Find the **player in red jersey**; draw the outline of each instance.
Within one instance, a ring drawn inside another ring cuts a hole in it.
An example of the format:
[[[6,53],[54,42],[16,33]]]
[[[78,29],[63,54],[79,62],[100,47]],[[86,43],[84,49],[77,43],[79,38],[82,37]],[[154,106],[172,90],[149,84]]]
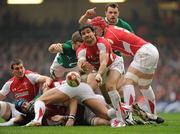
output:
[[[111,102],[113,106],[116,110],[117,115],[116,115],[119,121],[119,127],[123,126],[125,125],[121,114],[120,107],[119,103],[120,97],[116,89],[117,82],[123,72],[124,68],[123,62],[121,61],[120,57],[116,56],[112,51],[112,49],[108,41],[104,38],[95,36],[94,30],[92,26],[88,25],[85,25],[81,27],[79,31],[81,35],[84,42],[83,43],[78,49],[76,53],[77,53],[78,61],[78,65],[80,69],[80,70],[85,71],[82,67],[85,62],[88,62],[94,66],[95,70],[95,72],[92,72],[88,75],[87,82],[95,91],[102,82],[106,83],[106,89],[111,100]],[[106,77],[106,81],[101,80],[104,75]],[[108,73],[105,72],[108,71]]]
[[[48,77],[35,73],[25,69],[23,63],[23,61],[19,59],[13,59],[10,65],[11,72],[13,75],[13,76],[10,80],[6,82],[0,91],[0,116],[6,120],[8,120],[12,117],[17,115],[19,112],[15,110],[14,105],[10,103],[2,101],[3,100],[5,99],[8,94],[12,93],[13,97],[17,100],[18,99],[24,99],[28,101],[29,101],[33,100],[40,91],[40,85],[41,83],[43,88],[47,87],[51,83],[52,79]]]
[[[128,68],[123,84],[122,89],[124,93],[125,103],[129,105],[133,104],[135,99],[135,95],[134,86],[137,85],[145,98],[150,113],[156,113],[155,100],[155,96],[151,86],[151,84],[155,70],[157,67],[157,65],[159,57],[159,53],[156,47],[150,43],[146,41],[134,34],[120,27],[107,25],[107,24],[101,17],[97,17],[93,19],[92,19],[91,23],[96,29],[98,34],[105,37],[111,44],[112,48],[112,49],[117,50],[127,55],[130,55],[134,57],[133,61],[132,62]]]

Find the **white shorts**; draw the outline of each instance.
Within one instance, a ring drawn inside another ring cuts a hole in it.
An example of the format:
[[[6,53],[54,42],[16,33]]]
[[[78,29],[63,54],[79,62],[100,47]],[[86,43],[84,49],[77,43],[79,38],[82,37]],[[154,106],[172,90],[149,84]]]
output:
[[[11,115],[12,113],[12,117],[10,118],[13,118],[17,116],[23,114],[21,113],[17,110],[15,109],[15,105],[11,103],[7,102],[10,106],[10,108],[12,112]]]
[[[135,68],[144,73],[149,74],[154,73],[154,72],[157,67],[158,62],[159,58],[159,53],[156,47],[153,45],[149,43],[145,45],[140,48],[136,53],[134,57],[134,59],[130,66],[134,67]]]
[[[66,83],[63,84],[57,87],[57,89],[65,94],[71,98],[75,97],[78,101],[82,102],[86,100],[87,99],[94,99],[96,98],[95,94],[92,89],[88,84],[81,82],[79,86],[77,87],[71,87]]]
[[[109,70],[117,70],[120,74],[124,74],[125,72],[124,66],[124,62],[123,57],[117,56],[116,58],[110,66],[108,66]]]
[[[66,68],[62,66],[62,65],[58,63],[57,58],[59,55],[59,54],[58,52],[50,68],[50,75],[51,73],[52,77],[59,78],[65,78],[66,74],[71,71],[78,71],[78,67],[77,66],[72,68]]]

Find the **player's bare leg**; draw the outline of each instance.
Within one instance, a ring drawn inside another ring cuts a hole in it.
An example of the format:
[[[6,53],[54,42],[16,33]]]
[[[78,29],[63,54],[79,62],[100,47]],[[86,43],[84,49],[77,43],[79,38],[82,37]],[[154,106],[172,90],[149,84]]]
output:
[[[112,109],[109,109],[101,102],[97,99],[87,99],[84,101],[82,102],[93,111],[96,115],[98,117],[105,119],[109,121],[114,118],[116,117],[116,115],[115,110],[111,108]]]
[[[11,116],[11,112],[12,113],[10,105],[6,102],[2,101],[0,101],[0,117],[7,121]]]

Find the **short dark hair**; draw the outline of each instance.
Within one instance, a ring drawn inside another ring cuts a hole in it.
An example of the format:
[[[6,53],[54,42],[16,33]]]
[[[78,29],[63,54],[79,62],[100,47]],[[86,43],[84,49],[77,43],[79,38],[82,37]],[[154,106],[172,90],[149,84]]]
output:
[[[95,31],[92,25],[88,24],[83,24],[85,25],[81,25],[79,29],[79,33],[81,36],[81,31],[87,28],[90,28],[92,31],[93,33]]]
[[[79,32],[77,31],[72,34],[72,38],[71,38],[73,42],[83,42],[83,40]]]
[[[108,3],[105,7],[105,11],[107,11],[108,7],[117,8],[119,9],[119,5],[116,3]]]
[[[18,58],[14,59],[13,59],[10,64],[10,69],[14,69],[13,66],[16,65],[23,64],[23,61],[20,59],[16,59]]]

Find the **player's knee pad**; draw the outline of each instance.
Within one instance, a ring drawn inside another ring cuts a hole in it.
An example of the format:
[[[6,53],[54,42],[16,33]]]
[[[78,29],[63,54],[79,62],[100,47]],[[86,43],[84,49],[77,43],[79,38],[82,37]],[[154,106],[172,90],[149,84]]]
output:
[[[8,103],[1,101],[0,102],[0,116],[2,117],[6,112]]]
[[[144,79],[142,78],[138,80],[138,85],[141,86],[148,86],[152,83],[152,79]]]
[[[130,72],[128,72],[125,74],[125,78],[131,79],[132,80],[136,83],[138,83],[138,81],[139,77],[136,75]]]

